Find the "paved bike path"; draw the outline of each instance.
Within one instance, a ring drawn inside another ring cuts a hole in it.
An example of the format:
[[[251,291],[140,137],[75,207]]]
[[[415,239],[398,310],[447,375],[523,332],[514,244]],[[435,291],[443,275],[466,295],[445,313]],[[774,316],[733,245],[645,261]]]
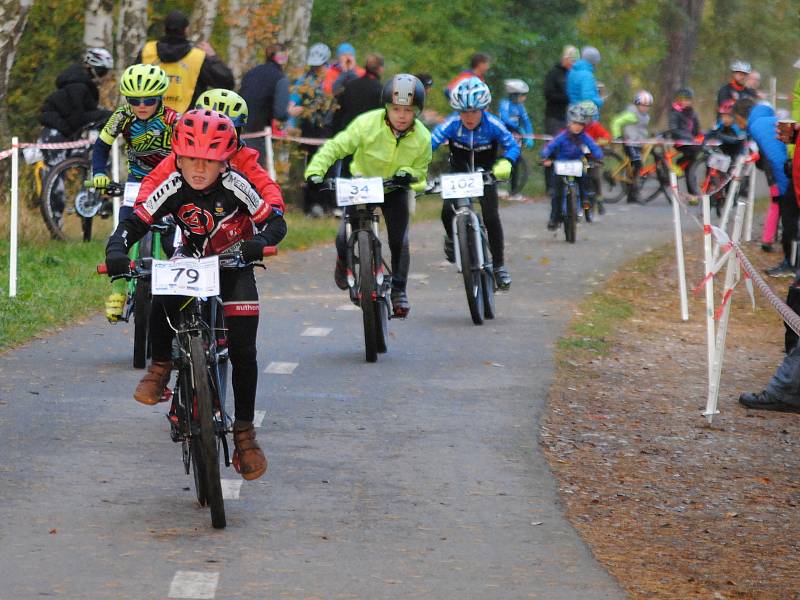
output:
[[[0,356],[0,600],[48,597],[99,599],[185,598],[404,598],[621,598],[624,594],[591,555],[562,514],[553,479],[538,445],[538,420],[553,373],[553,346],[578,301],[624,260],[670,238],[670,213],[662,202],[650,207],[612,207],[602,224],[582,225],[575,246],[544,230],[547,209],[542,203],[502,209],[514,291],[497,297],[498,319],[478,328],[470,323],[460,276],[443,261],[439,223],[415,225],[412,231],[411,317],[406,322],[390,321],[390,351],[375,364],[364,363],[360,312],[348,310],[346,294],[332,287],[332,247],[278,256],[260,281],[262,316],[259,331],[260,382],[257,409],[267,412],[258,436],[271,462],[265,478],[242,484],[238,499],[226,500],[227,530],[211,530],[209,512],[195,505],[191,477],[183,475],[179,447],[170,441],[163,407],[138,406],[130,396],[141,373],[130,369],[130,332],[126,326],[109,326],[100,317]],[[231,469],[223,469],[223,477],[240,482]]]

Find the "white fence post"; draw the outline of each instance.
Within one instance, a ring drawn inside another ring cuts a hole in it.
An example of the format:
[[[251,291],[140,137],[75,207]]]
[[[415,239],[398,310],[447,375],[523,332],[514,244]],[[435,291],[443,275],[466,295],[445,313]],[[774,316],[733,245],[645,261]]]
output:
[[[112,177],[114,182],[119,183],[120,181],[120,168],[119,145],[119,138],[116,137],[112,145]],[[114,229],[115,231],[119,223],[119,214],[121,203],[119,196],[114,196],[112,201],[113,211],[113,219]]]
[[[748,242],[752,240],[752,232],[754,212],[755,195],[757,179],[757,170],[754,162],[749,162],[749,169],[748,196],[745,223],[745,229],[744,240]]]
[[[710,382],[713,374],[713,365],[715,345],[714,307],[713,284],[713,266],[712,236],[710,210],[710,199],[708,195],[703,195],[702,200],[702,208],[704,232],[704,258],[706,283],[705,287],[707,334],[708,373]]]
[[[676,256],[678,269],[681,316],[682,320],[686,322],[689,318],[688,307],[688,298],[685,269],[685,265],[682,238],[682,232],[680,212],[680,201],[678,193],[677,181],[677,177],[673,169],[670,172],[670,184],[672,195],[673,220],[675,237]]]
[[[722,366],[724,357],[725,344],[728,322],[732,306],[732,290],[738,264],[735,251],[731,249],[728,260],[723,292],[722,313],[716,335],[712,374],[710,378],[706,410],[703,414],[711,425],[714,415],[718,413],[717,407]],[[732,240],[737,243],[740,241],[743,227],[745,204],[737,201],[737,208],[735,216]]]
[[[719,228],[727,233],[727,226],[731,210],[735,203],[740,186],[740,182],[742,175],[746,158],[744,155],[739,155],[736,160],[731,181],[720,221]]]
[[[10,254],[9,277],[9,297],[16,297],[17,293],[17,262],[18,240],[18,214],[19,192],[19,142],[18,137],[12,137],[11,172],[11,200],[10,233]]]
[[[265,143],[267,167],[270,176],[274,181],[276,178],[276,173],[274,161],[274,154],[272,138],[272,131],[271,127],[265,127]]]

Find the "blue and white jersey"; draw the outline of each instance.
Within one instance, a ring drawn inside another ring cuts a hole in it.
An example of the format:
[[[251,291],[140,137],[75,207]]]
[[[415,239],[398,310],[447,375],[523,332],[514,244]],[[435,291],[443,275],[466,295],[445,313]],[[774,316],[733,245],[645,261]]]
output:
[[[487,171],[491,169],[498,157],[498,147],[502,148],[501,158],[507,159],[513,163],[520,157],[520,147],[509,131],[499,118],[486,111],[482,111],[482,118],[480,124],[473,130],[467,129],[463,124],[458,113],[453,113],[442,123],[435,128],[431,135],[433,151],[446,142],[450,144],[451,164],[454,169],[460,171],[470,171],[480,167]],[[471,162],[471,157],[474,152],[474,163]]]

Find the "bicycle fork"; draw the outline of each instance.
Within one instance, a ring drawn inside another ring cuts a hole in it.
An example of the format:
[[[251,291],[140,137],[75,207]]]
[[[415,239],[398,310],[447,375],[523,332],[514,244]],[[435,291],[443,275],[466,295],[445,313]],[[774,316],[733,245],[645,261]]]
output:
[[[454,250],[455,260],[458,272],[461,273],[463,269],[458,234],[457,220],[460,215],[465,214],[469,216],[468,230],[469,234],[474,236],[473,243],[476,249],[479,269],[484,269],[486,264],[482,240],[482,231],[477,214],[465,207],[456,209],[451,225],[452,235],[454,242]]]

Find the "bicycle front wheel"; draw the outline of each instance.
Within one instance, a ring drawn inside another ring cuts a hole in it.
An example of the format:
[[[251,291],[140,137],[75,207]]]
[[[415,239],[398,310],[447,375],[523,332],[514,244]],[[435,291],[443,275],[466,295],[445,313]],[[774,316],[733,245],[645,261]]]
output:
[[[529,169],[528,164],[524,157],[521,155],[514,164],[511,182],[511,189],[510,191],[512,195],[520,194],[527,183],[529,176]]]
[[[200,470],[205,472],[207,486],[206,491],[206,499],[211,513],[212,527],[217,528],[225,528],[226,520],[220,478],[218,449],[214,421],[214,413],[207,360],[202,337],[192,337],[190,341],[190,353],[194,394],[197,407],[197,414],[199,441],[197,456]]]
[[[53,238],[65,241],[90,241],[93,235],[104,239],[111,234],[113,225],[111,219],[92,218],[102,206],[103,200],[94,192],[84,187],[84,182],[91,176],[91,164],[88,157],[72,157],[54,166],[49,172],[44,184],[40,210],[46,225]],[[93,215],[88,218],[81,215]]]
[[[378,353],[378,327],[377,290],[375,276],[375,259],[372,249],[372,244],[369,233],[362,229],[357,235],[358,260],[359,264],[359,280],[360,306],[362,310],[365,347],[366,362],[376,362]]]
[[[566,192],[566,210],[564,216],[564,224],[565,238],[567,242],[572,243],[576,242],[577,212],[577,207],[576,186],[570,186]]]
[[[470,216],[466,214],[459,214],[457,218],[457,233],[463,280],[469,309],[472,320],[475,325],[482,325],[484,320],[484,303],[482,273],[481,265],[478,264],[477,253],[474,240],[475,234],[470,225]]]

